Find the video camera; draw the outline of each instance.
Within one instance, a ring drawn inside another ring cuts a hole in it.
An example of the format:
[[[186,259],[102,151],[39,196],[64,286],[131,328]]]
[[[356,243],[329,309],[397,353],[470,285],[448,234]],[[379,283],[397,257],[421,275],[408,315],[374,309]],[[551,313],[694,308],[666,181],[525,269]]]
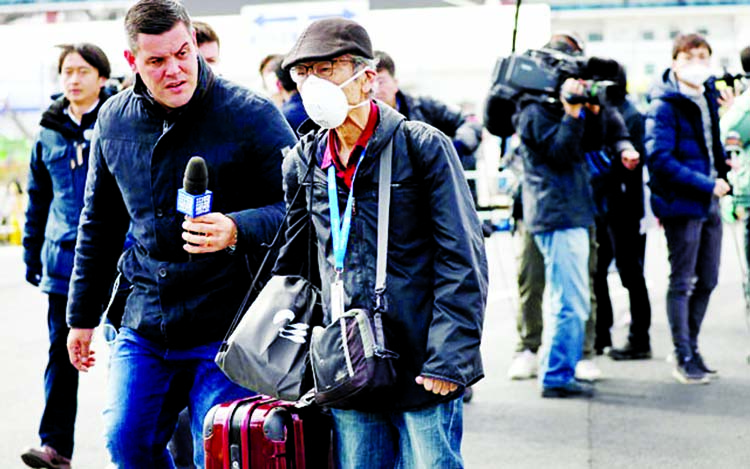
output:
[[[618,105],[625,99],[625,85],[617,82],[621,67],[616,61],[594,57],[589,58],[572,56],[550,49],[539,50],[529,50],[522,54],[514,54],[508,57],[498,59],[494,70],[491,88],[485,108],[485,125],[490,133],[502,137],[510,136],[514,131],[511,119],[521,101],[533,101],[549,104],[560,104],[559,92],[562,85],[567,78],[584,79],[585,91],[583,95],[565,96],[565,100],[571,104],[586,103],[606,105]]]
[[[726,70],[725,67],[723,75],[711,77],[707,82],[710,86],[715,86],[715,82],[724,82],[726,86],[734,89],[738,93],[742,92],[747,89],[747,80],[750,79],[750,73],[743,73],[733,74]]]

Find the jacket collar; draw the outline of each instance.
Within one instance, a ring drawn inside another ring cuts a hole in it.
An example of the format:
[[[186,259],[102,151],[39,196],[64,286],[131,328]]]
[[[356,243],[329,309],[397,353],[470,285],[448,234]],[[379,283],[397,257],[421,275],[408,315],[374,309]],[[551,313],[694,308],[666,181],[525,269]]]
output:
[[[385,147],[388,141],[392,138],[401,122],[406,120],[406,117],[393,109],[382,101],[375,100],[380,112],[380,123],[376,128],[368,146],[371,148],[372,154],[379,154]]]
[[[213,85],[216,78],[211,69],[200,54],[198,54],[198,66],[199,66],[197,87],[189,102],[182,107],[169,112],[155,100],[141,78],[139,73],[135,75],[135,81],[133,89],[133,94],[142,100],[148,108],[159,116],[164,117],[168,114],[175,112],[179,115],[185,111],[197,107],[205,99]]]
[[[96,120],[101,107],[106,100],[113,95],[112,91],[106,87],[102,87],[99,96],[99,102],[93,110],[83,115],[80,127],[76,124],[66,115],[65,110],[71,103],[63,96],[59,96],[42,115],[40,122],[41,126],[60,133],[66,138],[77,138],[81,130],[84,130],[92,127]]]
[[[410,117],[410,111],[415,105],[413,97],[404,93],[400,90],[397,90],[395,100],[396,98],[397,111],[404,115],[408,120]]]
[[[680,100],[693,101],[690,97],[681,92],[676,75],[672,69],[668,67],[661,75],[654,84],[648,93],[649,101],[656,99],[660,99],[670,101]]]
[[[374,99],[378,107],[380,114],[380,121],[374,132],[372,137],[369,142],[368,147],[372,149],[371,152],[377,152],[383,149],[388,141],[395,132],[400,122],[406,120],[406,117],[394,110],[384,102]],[[298,135],[302,136],[312,131],[319,133],[319,141],[324,142],[328,140],[321,138],[327,135],[327,130],[323,130],[310,118],[309,118],[301,124],[298,130]]]
[[[404,116],[391,108],[390,106],[379,100],[374,100],[378,106],[379,114],[379,122],[372,136],[369,141],[367,151],[367,155],[378,155],[385,147],[388,142],[394,135],[401,122],[407,120]],[[312,144],[315,149],[313,153],[317,159],[319,165],[323,160],[323,156],[327,141],[328,129],[321,129],[311,118],[309,119],[300,126],[300,132],[307,131],[298,135],[305,135],[315,128],[315,132],[311,139]],[[370,166],[370,162],[363,162],[363,166]]]

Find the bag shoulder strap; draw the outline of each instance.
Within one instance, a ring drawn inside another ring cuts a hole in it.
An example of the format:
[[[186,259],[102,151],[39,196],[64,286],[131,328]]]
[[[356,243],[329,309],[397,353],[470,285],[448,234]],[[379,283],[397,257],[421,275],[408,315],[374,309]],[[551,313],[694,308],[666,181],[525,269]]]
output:
[[[265,267],[268,262],[274,247],[276,246],[279,241],[283,239],[282,233],[286,227],[286,223],[289,217],[291,208],[295,203],[304,188],[304,184],[300,184],[290,204],[287,208],[283,218],[271,242],[267,247],[267,251],[247,292],[235,315],[233,320],[225,335],[221,346],[221,350],[225,350],[227,345],[227,341],[236,328],[247,307],[253,292],[257,287],[258,282]],[[315,165],[315,159],[313,156],[308,163],[307,171],[305,174],[305,179],[313,177],[312,176]],[[308,210],[307,218],[308,228],[311,221],[311,215]],[[311,256],[309,252],[310,247],[308,242],[308,260]],[[308,279],[309,277],[309,266],[308,268]]]
[[[393,136],[389,141],[381,155],[379,169],[378,221],[377,238],[377,256],[375,290],[376,306],[375,310],[382,310],[385,308],[384,299],[384,294],[386,287],[387,265],[387,257],[390,203],[391,193],[392,163],[393,149]]]

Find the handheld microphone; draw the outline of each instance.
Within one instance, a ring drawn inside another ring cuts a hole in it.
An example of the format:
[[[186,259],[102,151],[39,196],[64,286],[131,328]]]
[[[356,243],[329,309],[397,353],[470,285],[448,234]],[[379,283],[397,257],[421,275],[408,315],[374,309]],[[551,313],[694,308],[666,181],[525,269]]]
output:
[[[207,190],[208,180],[208,170],[204,159],[199,156],[192,156],[187,165],[183,181],[183,188],[178,190],[177,205],[177,210],[182,213],[192,218],[195,218],[210,213],[212,202],[212,192]]]

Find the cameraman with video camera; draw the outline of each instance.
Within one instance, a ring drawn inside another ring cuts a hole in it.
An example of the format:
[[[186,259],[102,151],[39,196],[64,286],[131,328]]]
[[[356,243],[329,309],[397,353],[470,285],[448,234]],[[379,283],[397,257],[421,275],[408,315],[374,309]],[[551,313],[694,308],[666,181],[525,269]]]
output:
[[[535,243],[532,234],[525,228],[522,215],[523,209],[521,201],[522,182],[514,196],[514,216],[516,229],[520,238],[520,251],[518,255],[518,274],[517,278],[520,301],[520,306],[517,318],[517,329],[519,340],[514,358],[508,370],[508,377],[514,380],[529,379],[537,376],[538,364],[537,353],[541,345],[543,328],[542,305],[545,286],[544,258]],[[582,356],[576,367],[576,378],[586,381],[595,381],[601,377],[601,372],[594,362],[596,327],[596,297],[592,290],[591,301],[592,313],[586,321]],[[516,101],[503,99],[504,93],[497,93],[494,87],[490,92],[485,110],[485,124],[490,132],[504,136],[503,132],[514,131],[510,116],[516,110]],[[565,63],[573,60],[577,62],[584,54],[584,43],[572,32],[558,32],[553,34],[543,49],[564,53]],[[595,281],[596,255],[591,255],[589,262],[591,282]],[[596,249],[596,237],[591,232],[590,247],[592,254]],[[520,153],[515,149],[513,155]],[[552,86],[553,93],[556,87]]]
[[[594,207],[591,168],[606,166],[606,153],[619,155],[626,166],[637,164],[639,156],[630,143],[623,120],[614,107],[608,107],[603,96],[598,96],[596,89],[599,85],[568,73],[559,90],[559,99],[520,97],[516,129],[520,137],[525,176],[522,195],[525,224],[544,257],[546,281],[550,288],[552,316],[545,326],[545,351],[541,360],[540,379],[543,397],[592,396],[593,387],[575,378],[575,369],[582,353],[585,322],[591,311],[591,298],[589,269],[590,231],[594,221]],[[588,74],[582,68],[581,75]]]

